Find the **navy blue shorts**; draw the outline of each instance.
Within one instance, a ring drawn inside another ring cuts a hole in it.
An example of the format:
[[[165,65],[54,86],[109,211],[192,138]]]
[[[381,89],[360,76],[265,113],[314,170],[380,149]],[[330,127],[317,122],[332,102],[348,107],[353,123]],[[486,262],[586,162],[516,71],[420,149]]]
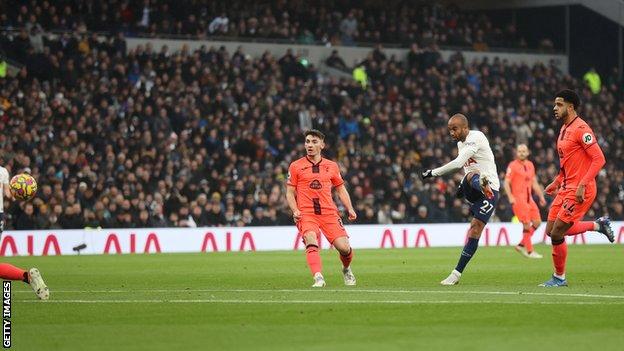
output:
[[[487,224],[495,209],[496,204],[499,198],[499,191],[493,190],[494,197],[490,199],[486,198],[482,192],[472,187],[466,177],[464,177],[459,190],[470,205],[470,212],[475,218]]]

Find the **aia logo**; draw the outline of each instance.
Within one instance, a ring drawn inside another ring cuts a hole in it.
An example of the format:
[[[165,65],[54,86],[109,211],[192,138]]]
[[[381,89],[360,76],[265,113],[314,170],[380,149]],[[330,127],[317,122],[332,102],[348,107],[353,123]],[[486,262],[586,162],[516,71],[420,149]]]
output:
[[[322,185],[320,181],[316,179],[312,181],[309,186],[311,189],[318,190],[322,189]]]
[[[464,165],[464,167],[468,167],[474,164],[477,164],[477,161],[472,158],[469,158]]]

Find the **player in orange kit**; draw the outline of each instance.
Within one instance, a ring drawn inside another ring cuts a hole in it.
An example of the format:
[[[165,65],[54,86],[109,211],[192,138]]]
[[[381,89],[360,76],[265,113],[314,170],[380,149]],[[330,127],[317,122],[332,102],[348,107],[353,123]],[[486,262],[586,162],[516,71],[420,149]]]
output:
[[[323,133],[315,129],[304,132],[306,155],[290,164],[288,177],[286,198],[289,206],[293,213],[293,218],[306,246],[306,258],[314,279],[313,287],[322,287],[326,285],[322,272],[322,265],[319,253],[319,241],[321,232],[337,250],[343,265],[343,276],[345,285],[351,286],[356,285],[356,279],[350,267],[353,256],[353,252],[337,208],[332,198],[332,188],[335,189],[340,200],[347,209],[349,221],[354,221],[357,217],[340,173],[337,163],[322,157],[321,152],[325,145],[324,141],[325,137]]]
[[[523,226],[523,236],[521,242],[516,246],[516,250],[524,256],[530,258],[542,258],[542,256],[533,250],[531,239],[534,232],[541,224],[541,219],[539,209],[532,196],[533,190],[537,193],[541,207],[546,205],[542,188],[537,181],[534,164],[528,159],[529,151],[528,147],[524,144],[517,145],[516,154],[517,158],[508,165],[505,178],[504,187],[515,215]]]
[[[550,279],[539,285],[545,287],[558,287],[567,286],[567,281],[565,275],[565,268],[567,256],[567,245],[565,241],[565,235],[575,235],[590,230],[598,231],[605,235],[610,242],[614,242],[614,236],[608,218],[601,218],[594,222],[579,222],[590,208],[596,196],[596,183],[595,178],[605,163],[605,158],[592,130],[585,121],[579,117],[576,111],[581,101],[578,96],[573,90],[563,89],[556,94],[553,108],[556,119],[563,122],[557,141],[557,149],[560,160],[560,172],[556,179],[546,187],[545,192],[550,195],[558,191],[549,211],[546,230],[551,239],[553,263],[555,272]]]

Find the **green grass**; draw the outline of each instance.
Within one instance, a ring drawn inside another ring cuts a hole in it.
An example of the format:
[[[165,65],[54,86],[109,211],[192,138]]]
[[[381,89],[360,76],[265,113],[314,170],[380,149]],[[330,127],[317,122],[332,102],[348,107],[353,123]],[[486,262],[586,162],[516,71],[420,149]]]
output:
[[[408,349],[441,350],[459,349],[464,350],[621,350],[624,340],[624,245],[605,246],[570,246],[568,264],[569,288],[547,290],[536,286],[550,276],[551,268],[548,246],[536,247],[546,257],[541,260],[529,260],[521,257],[510,248],[481,248],[468,267],[459,286],[443,287],[437,284],[454,267],[460,248],[428,249],[356,250],[353,268],[358,280],[358,287],[347,288],[343,285],[339,261],[334,250],[322,252],[327,288],[320,290],[310,290],[311,278],[302,252],[221,253],[195,254],[8,258],[2,260],[23,267],[38,266],[51,289],[51,301],[37,301],[27,285],[17,282],[13,283],[13,350],[214,350],[237,349],[272,350],[404,350]]]

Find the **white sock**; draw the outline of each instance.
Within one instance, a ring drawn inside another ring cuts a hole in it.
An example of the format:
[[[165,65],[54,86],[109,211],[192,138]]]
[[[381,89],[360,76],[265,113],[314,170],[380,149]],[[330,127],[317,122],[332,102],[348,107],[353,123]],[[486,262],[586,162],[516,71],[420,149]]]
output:
[[[555,273],[555,274],[552,275],[555,276],[557,278],[562,279],[560,280],[565,280],[565,272],[563,275],[559,275]]]
[[[595,222],[594,223],[594,231],[599,231],[600,227],[599,223]]]

